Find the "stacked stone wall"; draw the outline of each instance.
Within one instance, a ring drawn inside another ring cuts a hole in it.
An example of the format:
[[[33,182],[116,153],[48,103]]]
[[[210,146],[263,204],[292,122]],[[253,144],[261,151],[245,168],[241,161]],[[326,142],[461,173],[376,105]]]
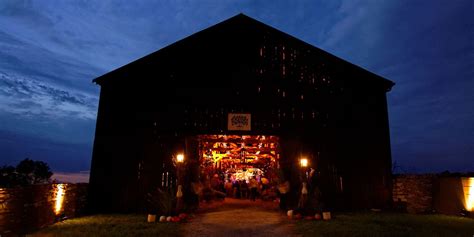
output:
[[[396,175],[393,180],[393,200],[395,206],[401,206],[405,207],[408,213],[427,213],[433,211],[433,198],[434,194],[433,190],[437,177],[434,175]]]
[[[84,212],[87,199],[87,184],[45,184],[43,185],[34,185],[26,187],[14,188],[0,188],[0,235],[19,234],[23,234],[28,233],[36,229],[53,223],[63,218],[71,218],[83,214]]]

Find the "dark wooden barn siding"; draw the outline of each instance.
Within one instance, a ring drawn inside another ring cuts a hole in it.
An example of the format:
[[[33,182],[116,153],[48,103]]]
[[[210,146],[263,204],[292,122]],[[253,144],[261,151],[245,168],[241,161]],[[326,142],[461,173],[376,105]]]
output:
[[[92,164],[90,182],[91,204],[94,209],[100,209],[106,211],[111,211],[121,208],[131,208],[129,204],[135,202],[135,197],[128,193],[136,193],[137,182],[136,177],[136,166],[139,142],[136,140],[136,136],[133,125],[133,118],[134,114],[132,100],[131,102],[126,94],[122,94],[123,90],[119,90],[117,85],[104,85],[101,89],[98,117],[96,127],[96,133],[93,153],[93,157],[101,157],[98,159],[93,159]]]
[[[145,193],[163,184],[163,172],[169,172],[172,180],[175,174],[170,158],[179,150],[183,150],[196,134],[231,134],[227,129],[227,114],[231,112],[247,112],[252,114],[252,131],[245,134],[279,135],[282,151],[282,163],[296,188],[298,181],[298,159],[303,155],[307,156],[320,173],[321,187],[329,205],[344,208],[365,208],[383,206],[389,199],[391,162],[386,98],[385,94],[392,84],[388,81],[294,38],[246,17],[237,17],[200,32],[95,80],[101,85],[101,93],[91,173],[91,198],[94,210],[135,210],[143,208]],[[187,152],[192,160],[197,152],[191,152],[188,144]]]

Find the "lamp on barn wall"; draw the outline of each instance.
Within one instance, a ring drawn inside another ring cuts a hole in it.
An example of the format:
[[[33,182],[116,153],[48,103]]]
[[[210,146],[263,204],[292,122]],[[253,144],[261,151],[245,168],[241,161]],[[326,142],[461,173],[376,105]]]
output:
[[[183,166],[185,161],[185,157],[183,153],[178,153],[177,155],[176,153],[175,159],[177,171],[176,176],[177,174],[177,183],[178,185],[181,184],[182,180],[182,176],[183,174],[182,169],[184,168]]]
[[[309,160],[305,157],[301,157],[299,161],[303,177],[301,178],[307,178],[306,172],[309,166]]]
[[[180,154],[182,153],[176,155],[177,171],[177,179],[178,177],[177,186],[177,191],[176,195],[177,201],[176,208],[177,212],[181,211],[181,210],[183,207],[183,194],[182,190],[183,174],[182,168],[183,170],[183,164],[185,159],[184,154]]]
[[[306,158],[300,158],[300,165],[302,169],[304,169],[308,167],[308,159]]]
[[[185,162],[184,161],[184,155],[183,154],[179,154],[176,156],[176,160],[178,164]]]
[[[309,165],[309,161],[306,157],[302,157],[299,159],[300,171],[300,179],[303,183],[304,182],[307,180],[307,176],[306,172]]]

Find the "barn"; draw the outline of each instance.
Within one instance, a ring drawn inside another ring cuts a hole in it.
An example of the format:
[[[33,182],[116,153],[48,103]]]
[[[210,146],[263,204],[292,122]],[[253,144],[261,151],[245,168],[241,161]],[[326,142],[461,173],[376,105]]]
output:
[[[279,172],[275,181],[288,180],[294,196],[298,195],[301,179],[310,174],[315,175],[326,207],[345,210],[354,209],[383,208],[391,201],[391,157],[389,127],[386,93],[390,91],[394,83],[247,16],[240,14],[192,35],[93,80],[101,88],[90,174],[89,203],[94,212],[135,212],[143,210],[147,193],[157,188],[170,188],[183,185],[186,194],[191,188],[191,183],[213,176],[243,180],[253,175],[269,176]]]

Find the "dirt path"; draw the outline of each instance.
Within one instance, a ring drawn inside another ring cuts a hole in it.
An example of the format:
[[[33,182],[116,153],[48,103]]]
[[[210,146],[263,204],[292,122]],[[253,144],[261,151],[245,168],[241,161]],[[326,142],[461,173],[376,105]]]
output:
[[[260,201],[252,202],[248,200],[226,199],[222,205],[215,209],[199,214],[191,221],[184,226],[184,236],[206,236],[210,237],[217,236],[229,237],[240,236],[269,236],[273,237],[282,236],[299,236],[293,233],[293,228],[292,224],[285,220],[283,215],[279,213],[271,203],[264,202]]]

